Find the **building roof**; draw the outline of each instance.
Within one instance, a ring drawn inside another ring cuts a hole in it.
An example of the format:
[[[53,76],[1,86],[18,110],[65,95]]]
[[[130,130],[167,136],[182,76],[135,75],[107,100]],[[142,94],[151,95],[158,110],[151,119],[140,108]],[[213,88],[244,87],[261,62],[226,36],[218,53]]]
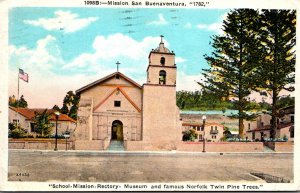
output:
[[[202,126],[203,123],[191,122],[193,123],[184,122],[183,121],[182,126]],[[224,127],[224,126],[218,123],[206,123],[205,126],[210,126],[215,125],[219,126]]]
[[[160,38],[161,36],[161,41],[159,45],[156,49],[152,49],[152,50],[149,55],[150,58],[151,53],[159,53],[166,54],[175,55],[175,54],[172,50],[172,53],[168,48],[164,46],[163,37],[165,37],[161,35]]]
[[[141,85],[140,85],[128,77],[123,74],[119,72],[114,72],[116,73],[113,73],[102,78],[87,85],[77,90],[76,89],[76,94],[81,93],[81,92],[86,90],[94,86],[111,78],[117,75],[118,75],[134,85],[139,88],[142,88]]]
[[[9,108],[16,112],[17,112],[26,118],[26,119],[31,120],[34,118],[36,113],[42,114],[45,110],[47,110],[46,113],[50,115],[49,119],[52,121],[55,121],[56,119],[54,112],[57,110],[51,109],[33,108],[18,108],[12,107],[10,106]],[[60,114],[58,118],[58,121],[69,121],[75,123],[76,121],[68,116],[69,115],[64,114]]]

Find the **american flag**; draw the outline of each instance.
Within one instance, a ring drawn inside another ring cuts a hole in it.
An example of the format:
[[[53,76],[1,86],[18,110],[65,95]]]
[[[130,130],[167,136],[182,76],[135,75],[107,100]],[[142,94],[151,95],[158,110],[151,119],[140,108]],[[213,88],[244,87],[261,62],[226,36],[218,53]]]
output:
[[[28,74],[24,72],[24,70],[23,69],[19,69],[19,78],[26,82],[28,82],[29,78]]]

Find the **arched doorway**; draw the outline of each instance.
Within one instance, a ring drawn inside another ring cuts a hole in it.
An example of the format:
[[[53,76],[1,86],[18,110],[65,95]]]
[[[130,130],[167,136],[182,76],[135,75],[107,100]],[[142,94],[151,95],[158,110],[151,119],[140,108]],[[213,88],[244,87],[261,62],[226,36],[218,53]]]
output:
[[[114,140],[123,141],[123,123],[121,121],[117,120],[116,120],[112,122],[112,127],[111,140]]]

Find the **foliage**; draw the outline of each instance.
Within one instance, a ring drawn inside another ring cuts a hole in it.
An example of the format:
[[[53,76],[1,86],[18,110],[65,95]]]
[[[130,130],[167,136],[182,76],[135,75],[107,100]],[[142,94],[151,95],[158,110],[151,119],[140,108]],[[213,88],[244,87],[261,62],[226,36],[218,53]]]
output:
[[[260,62],[259,68],[257,70],[256,76],[259,81],[259,84],[261,91],[265,91],[265,94],[272,97],[272,106],[271,110],[272,122],[271,138],[275,137],[277,125],[277,119],[279,116],[280,102],[278,105],[279,93],[283,90],[294,91],[295,73],[295,63],[296,55],[295,57],[296,31],[296,10],[278,10],[274,9],[272,10],[263,10],[261,16],[261,27],[259,31],[260,35],[259,38],[261,46],[258,46]]]
[[[227,138],[227,142],[251,142],[251,140],[250,139],[246,139],[234,138]]]
[[[223,21],[224,35],[212,36],[212,43],[213,51],[210,56],[204,55],[205,59],[211,67],[210,69],[205,69],[203,74],[206,80],[198,83],[204,88],[211,91],[217,95],[233,99],[233,108],[239,111],[238,115],[232,118],[239,118],[239,134],[242,139],[244,127],[243,120],[250,120],[256,117],[255,113],[250,114],[251,110],[264,109],[271,110],[272,122],[271,138],[274,138],[277,125],[277,118],[280,116],[279,109],[285,106],[285,102],[291,104],[295,103],[291,100],[287,99],[283,102],[278,102],[280,99],[279,94],[282,90],[293,91],[295,79],[295,70],[296,14],[295,10],[262,10],[261,14],[257,10],[249,9],[237,9],[229,12],[227,18]],[[269,96],[273,99],[271,106],[264,101],[260,103],[260,108],[255,101],[250,101],[249,95],[253,92],[259,92],[265,96]]]
[[[228,140],[227,139],[232,137],[232,136],[231,132],[230,132],[228,127],[224,127],[223,138],[224,141]]]
[[[202,91],[193,91],[195,92],[189,91],[177,91],[176,94],[177,105],[180,109],[193,110],[212,110],[210,109],[219,110],[223,110],[230,109],[232,105],[231,103],[220,98],[213,94],[212,92],[204,90],[200,90]]]
[[[203,74],[206,80],[198,83],[204,88],[211,91],[217,95],[229,99],[229,97],[233,97],[233,108],[238,110],[238,115],[232,116],[239,119],[239,135],[243,138],[244,125],[243,123],[244,119],[249,120],[253,119],[257,115],[248,113],[252,108],[248,97],[255,85],[255,79],[252,77],[257,63],[256,50],[252,48],[259,45],[255,32],[258,31],[258,18],[259,16],[258,11],[250,9],[238,9],[229,12],[227,18],[223,21],[224,35],[213,36],[212,38],[213,42],[211,44],[214,50],[210,56],[204,55],[205,59],[211,67],[210,69],[205,69]]]
[[[37,135],[36,138],[55,138],[55,135],[46,135],[48,136]],[[60,139],[65,139],[64,135],[57,135],[57,138]]]
[[[14,138],[19,138],[26,137],[28,132],[25,129],[18,125],[18,126],[14,123],[9,123],[9,137]]]
[[[194,141],[196,137],[196,131],[194,129],[191,129],[184,131],[183,136],[183,141]]]
[[[80,96],[76,94],[73,93],[73,91],[69,91],[65,97],[63,101],[63,105],[61,109],[61,113],[66,114],[70,117],[76,120],[77,120],[77,115],[78,107],[80,99]]]
[[[291,106],[294,106],[295,104],[295,97],[290,97],[289,95],[287,96],[283,96],[279,97],[277,101],[277,105],[276,105],[278,108],[279,109]]]
[[[50,114],[47,113],[47,109],[40,113],[35,112],[35,118],[34,116],[33,120],[35,124],[35,131],[43,136],[48,136],[51,132],[53,126],[52,122],[51,124],[49,119],[50,115]]]
[[[264,138],[264,141],[269,142],[284,142],[288,141],[288,139],[285,135],[283,138]]]
[[[61,112],[61,109],[56,105],[55,104],[52,108],[53,110]]]
[[[25,100],[23,95],[22,94],[19,100],[15,98],[15,96],[13,95],[11,96],[9,96],[9,106],[15,107],[18,108],[16,107],[27,108],[28,106],[28,104],[26,100]]]

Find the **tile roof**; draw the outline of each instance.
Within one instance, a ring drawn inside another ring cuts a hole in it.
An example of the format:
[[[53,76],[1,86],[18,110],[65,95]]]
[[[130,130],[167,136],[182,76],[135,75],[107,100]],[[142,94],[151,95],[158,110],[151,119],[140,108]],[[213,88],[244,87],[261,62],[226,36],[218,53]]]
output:
[[[199,123],[195,122],[191,123],[184,122],[183,124],[182,122],[182,126],[202,126],[203,123]],[[209,126],[216,125],[223,127],[223,125],[216,123],[206,123],[205,126]]]
[[[46,109],[38,108],[18,108],[12,107],[10,106],[9,108],[17,112],[25,117],[26,119],[31,120],[34,118],[36,112],[37,113],[43,113]],[[75,123],[76,121],[68,116],[69,115],[64,114],[60,114],[58,120],[59,121],[68,121],[73,122]],[[51,109],[47,109],[47,115],[48,114],[50,114],[50,118],[48,118],[52,121],[55,121],[56,119],[54,112],[57,110]]]

